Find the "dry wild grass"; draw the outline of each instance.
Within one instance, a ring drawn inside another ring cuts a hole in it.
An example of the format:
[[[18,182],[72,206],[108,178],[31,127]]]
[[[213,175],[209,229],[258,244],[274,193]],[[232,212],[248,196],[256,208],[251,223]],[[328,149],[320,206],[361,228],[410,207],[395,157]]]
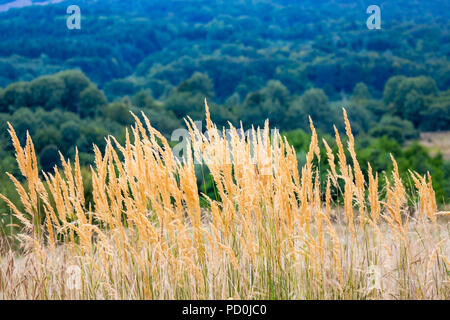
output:
[[[86,208],[78,156],[73,163],[62,157],[62,167],[51,173],[39,173],[32,141],[29,135],[23,148],[10,125],[10,132],[24,184],[10,175],[21,198],[24,212],[2,195],[24,227],[19,236],[25,251],[18,257],[11,252],[3,254],[0,261],[0,299],[349,299],[450,299],[449,224],[439,220],[449,212],[438,212],[431,177],[410,172],[417,191],[416,214],[409,216],[406,191],[393,158],[394,171],[384,178],[370,170],[366,175],[361,171],[354,149],[354,141],[345,112],[347,142],[344,146],[337,129],[335,138],[340,151],[335,155],[323,139],[331,169],[325,181],[320,181],[317,159],[320,155],[319,139],[311,121],[311,142],[306,164],[298,170],[295,150],[279,134],[270,140],[268,126],[254,130],[250,138],[242,137],[231,127],[231,139],[226,139],[211,121],[206,105],[208,136],[198,131],[191,120],[186,121],[192,140],[185,162],[176,160],[166,139],[145,119],[145,125],[137,118],[123,146],[110,136],[104,151],[95,147],[95,164],[92,168],[93,202]],[[202,159],[215,179],[216,200],[199,194],[194,169],[194,159]],[[79,289],[68,286],[67,269],[74,265],[81,269]],[[337,193],[344,201],[340,210],[332,202]],[[200,207],[201,197],[207,200],[208,211]]]

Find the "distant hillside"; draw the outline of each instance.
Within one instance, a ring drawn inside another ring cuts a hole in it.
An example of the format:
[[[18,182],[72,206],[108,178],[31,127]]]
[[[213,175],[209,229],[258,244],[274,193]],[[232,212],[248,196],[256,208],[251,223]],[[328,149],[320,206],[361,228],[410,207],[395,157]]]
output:
[[[228,98],[244,100],[249,93],[263,88],[268,80],[277,80],[283,83],[291,93],[300,94],[313,87],[322,88],[331,100],[339,100],[342,92],[349,94],[357,83],[364,82],[373,96],[379,97],[387,80],[394,75],[416,76],[425,75],[433,78],[441,91],[450,87],[448,32],[450,23],[447,1],[378,1],[382,11],[382,30],[368,30],[366,25],[367,13],[362,2],[309,0],[235,1],[194,0],[162,1],[74,0],[54,5],[29,7],[0,13],[0,30],[7,30],[0,34],[0,88],[21,80],[28,81],[45,74],[50,74],[56,71],[79,68],[111,97],[137,93],[141,88],[150,88],[156,97],[163,95],[198,71],[207,73],[213,82],[216,94],[215,99],[222,104]],[[82,17],[81,30],[67,30],[65,21],[67,4],[80,5]],[[3,3],[3,11],[12,6],[26,6],[37,1],[22,0]],[[61,0],[48,0],[38,4],[54,3]]]

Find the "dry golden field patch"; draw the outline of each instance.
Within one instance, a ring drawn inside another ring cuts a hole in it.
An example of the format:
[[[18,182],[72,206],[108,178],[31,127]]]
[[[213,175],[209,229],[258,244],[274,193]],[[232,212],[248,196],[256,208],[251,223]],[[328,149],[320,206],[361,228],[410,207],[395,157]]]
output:
[[[439,131],[437,132],[425,132],[421,133],[420,139],[420,143],[426,147],[434,153],[438,153],[438,152],[442,153],[444,159],[450,160],[450,131]]]

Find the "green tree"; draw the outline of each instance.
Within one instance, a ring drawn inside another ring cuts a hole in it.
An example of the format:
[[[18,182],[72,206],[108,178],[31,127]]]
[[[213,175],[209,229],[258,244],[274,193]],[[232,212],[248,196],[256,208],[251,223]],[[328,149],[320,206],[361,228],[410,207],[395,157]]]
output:
[[[39,155],[40,161],[41,166],[43,171],[48,172],[52,171],[53,167],[59,163],[60,156],[59,155],[58,148],[54,145],[48,145],[41,151]]]
[[[131,101],[132,105],[141,109],[151,109],[160,110],[164,107],[159,103],[152,97],[152,93],[151,90],[146,89],[148,90],[143,90],[139,91],[136,95],[134,95]]]
[[[55,145],[60,146],[62,142],[62,136],[61,132],[54,126],[52,125],[47,127],[40,130],[32,137],[34,142],[36,151],[39,153],[47,146],[51,145]]]
[[[61,132],[63,145],[61,147],[64,151],[68,151],[70,148],[74,146],[81,135],[80,125],[73,121],[69,121],[62,124],[60,130]]]
[[[352,96],[352,100],[357,101],[365,100],[369,100],[371,98],[370,93],[367,86],[362,82],[360,82],[356,84],[353,90]]]
[[[290,101],[290,94],[286,87],[279,80],[270,80],[263,89],[250,93],[245,100],[241,112],[241,118],[246,126],[251,126],[249,125],[263,126],[266,119],[269,119],[271,126],[280,128],[284,126],[286,122],[286,113],[289,107]]]
[[[59,78],[55,76],[43,76],[45,77],[40,77],[30,82],[29,86],[30,94],[30,98],[29,105],[33,107],[41,106],[46,110],[50,110],[58,108],[63,108],[62,102],[62,98],[65,90],[65,86],[64,81]]]
[[[90,80],[86,76],[84,73],[78,70],[69,70],[58,73],[57,76],[64,82],[65,88],[63,96],[61,98],[61,102],[65,110],[67,110],[79,114],[80,112],[80,96],[81,92],[92,84]]]
[[[26,107],[30,105],[30,88],[29,83],[25,82],[17,82],[12,84],[11,84],[6,88],[1,96],[0,103],[0,112],[13,112],[21,107]]]
[[[355,151],[356,151],[361,168],[366,173],[368,169],[368,164],[369,162],[375,171],[380,172],[392,170],[393,166],[389,155],[391,154],[398,160],[402,157],[403,153],[401,146],[396,140],[392,139],[385,135],[379,138],[369,138],[369,137],[357,140]]]
[[[104,118],[109,119],[118,123],[122,125],[129,125],[133,123],[134,122],[134,118],[132,116],[130,112],[130,108],[127,107],[124,103],[118,102],[114,102],[104,106],[102,109],[102,115]]]
[[[78,115],[82,118],[95,116],[100,109],[107,104],[107,100],[103,92],[93,85],[91,85],[84,89],[80,94],[80,109]]]
[[[410,121],[417,127],[421,122],[421,113],[427,110],[431,101],[430,98],[435,96],[438,91],[435,81],[428,77],[423,76],[411,78],[407,78],[403,76],[397,76],[389,79],[386,84],[383,94],[383,100],[389,107],[393,114]]]
[[[211,99],[214,95],[213,84],[207,75],[196,72],[188,80],[184,81],[176,88],[165,102],[166,109],[173,112],[179,119],[183,118],[188,115],[196,119],[200,119],[204,117],[204,98]]]
[[[287,119],[291,127],[300,127],[305,129],[309,128],[309,124],[308,117],[310,116],[316,127],[323,132],[329,132],[332,128],[335,117],[334,113],[330,107],[329,104],[328,98],[322,89],[313,88],[307,91],[299,98],[294,100],[291,105],[288,112]]]
[[[136,87],[135,83],[130,80],[126,79],[114,79],[105,85],[104,90],[106,94],[109,99],[113,99],[117,97],[122,97],[126,95],[133,95],[136,91]]]
[[[213,83],[210,78],[206,74],[195,72],[188,80],[184,81],[178,86],[177,91],[179,92],[200,93],[206,98],[211,99],[214,95],[214,87]]]
[[[357,102],[353,102],[353,104],[346,108],[347,115],[352,127],[352,132],[356,135],[367,132],[369,131],[372,125],[372,120],[373,116],[367,107]],[[343,117],[340,117],[341,126],[343,129]]]
[[[450,130],[450,90],[446,90],[448,91],[443,92],[437,97],[433,99],[430,106],[425,110],[421,114],[423,118],[420,127],[423,130],[431,131],[440,130]]]
[[[400,144],[404,143],[407,140],[411,139],[415,139],[419,137],[418,131],[416,130],[411,122],[407,120],[403,120],[398,117],[394,117],[387,115],[382,118],[380,122],[374,126],[372,128],[369,132],[370,136],[377,137],[387,136],[388,138],[396,140]]]

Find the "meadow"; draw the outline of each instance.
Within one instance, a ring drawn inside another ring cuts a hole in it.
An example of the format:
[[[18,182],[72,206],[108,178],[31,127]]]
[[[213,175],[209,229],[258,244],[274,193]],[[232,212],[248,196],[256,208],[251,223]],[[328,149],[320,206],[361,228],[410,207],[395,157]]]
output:
[[[330,141],[320,138],[310,118],[310,145],[305,164],[299,168],[295,149],[276,131],[271,138],[268,120],[262,128],[253,128],[249,136],[241,136],[233,125],[229,124],[229,138],[211,120],[208,107],[205,103],[208,136],[199,131],[189,117],[185,122],[192,138],[182,161],[177,158],[165,137],[152,126],[148,118],[134,116],[135,123],[126,133],[125,144],[107,136],[105,148],[94,147],[95,159],[91,166],[92,202],[85,199],[86,182],[81,172],[78,154],[71,160],[61,156],[62,165],[49,172],[39,172],[32,138],[28,134],[25,145],[21,144],[11,124],[9,130],[22,178],[9,175],[20,197],[21,205],[0,194],[23,228],[16,237],[21,243],[21,251],[10,251],[7,242],[3,243],[0,261],[0,299],[375,299],[450,299],[450,212],[439,211],[430,174],[421,175],[411,170],[408,182],[402,179],[395,159],[391,156],[393,171],[378,175],[370,165],[363,171],[354,148],[355,142],[347,115],[344,109],[345,136],[334,127],[337,154],[329,147]],[[199,189],[195,169],[198,159],[213,180],[215,197],[211,198]],[[329,168],[324,180],[320,166],[321,149],[325,149]]]

